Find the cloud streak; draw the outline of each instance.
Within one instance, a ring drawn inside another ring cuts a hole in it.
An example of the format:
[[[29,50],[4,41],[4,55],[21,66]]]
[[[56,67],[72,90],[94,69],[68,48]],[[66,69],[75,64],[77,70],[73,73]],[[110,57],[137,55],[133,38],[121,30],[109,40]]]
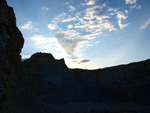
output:
[[[48,11],[49,9],[49,8],[45,6],[40,8],[43,10]]]
[[[91,62],[89,61],[91,60],[83,60],[81,61],[77,64],[87,63]]]
[[[150,27],[150,19],[148,19],[144,24],[144,25],[139,28],[144,29],[148,27],[149,25]]]

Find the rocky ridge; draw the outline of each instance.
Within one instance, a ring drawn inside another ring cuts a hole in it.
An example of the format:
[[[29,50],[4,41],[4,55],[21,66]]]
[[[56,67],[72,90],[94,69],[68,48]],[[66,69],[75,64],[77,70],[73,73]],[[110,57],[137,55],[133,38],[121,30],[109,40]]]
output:
[[[51,54],[43,53],[37,53],[33,55],[28,59],[22,62],[20,54],[24,41],[23,37],[19,29],[17,28],[15,15],[13,9],[7,5],[6,0],[0,0],[0,101],[0,113],[40,113],[63,112],[74,113],[76,110],[81,112],[84,107],[84,112],[90,112],[89,109],[94,106],[95,107],[97,106],[98,111],[94,110],[91,111],[92,113],[105,111],[110,112],[113,104],[113,108],[119,108],[122,110],[129,110],[134,113],[133,109],[138,110],[142,113],[145,109],[148,113],[150,110],[142,107],[141,106],[147,106],[147,108],[150,106],[150,60],[134,63],[101,69],[95,70],[69,69],[66,65],[64,59],[56,60]],[[125,102],[131,108],[125,107],[119,107],[120,104],[124,105]],[[111,106],[104,109],[103,104]],[[139,105],[139,107],[132,106],[130,104],[135,104]],[[72,108],[76,106],[75,110]],[[98,105],[97,103],[102,103]]]

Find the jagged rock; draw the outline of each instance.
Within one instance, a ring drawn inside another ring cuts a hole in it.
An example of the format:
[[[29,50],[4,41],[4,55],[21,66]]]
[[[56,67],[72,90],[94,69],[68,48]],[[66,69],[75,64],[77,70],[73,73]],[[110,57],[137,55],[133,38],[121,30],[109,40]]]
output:
[[[150,112],[150,98],[150,60],[118,66],[95,70],[69,69],[66,65],[64,59],[56,60],[51,54],[43,53],[37,53],[33,55],[28,59],[22,62],[21,61],[20,53],[23,46],[24,40],[22,35],[16,25],[16,20],[15,15],[12,8],[7,5],[6,0],[0,0],[0,113],[39,113],[62,112],[66,112],[71,113],[84,110],[84,112],[88,110],[90,111],[93,107],[99,108],[91,112],[110,111],[131,111],[135,110],[138,111],[143,112],[144,110]],[[117,106],[120,109],[116,109]]]
[[[0,101],[0,113],[36,113],[34,112],[40,113],[40,109],[37,102],[34,102],[33,93],[27,92],[31,90],[27,90],[22,79],[23,76],[21,62],[21,58],[20,53],[24,43],[24,40],[22,35],[20,31],[17,27],[16,24],[16,20],[15,15],[13,9],[7,5],[6,0],[0,0]]]

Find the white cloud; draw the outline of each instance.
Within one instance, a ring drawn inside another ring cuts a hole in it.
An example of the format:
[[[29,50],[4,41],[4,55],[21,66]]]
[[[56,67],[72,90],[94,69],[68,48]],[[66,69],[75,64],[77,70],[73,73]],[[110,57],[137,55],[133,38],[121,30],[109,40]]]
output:
[[[48,11],[49,9],[49,8],[45,6],[40,8],[43,10]]]
[[[49,47],[54,46],[58,46],[57,40],[55,38],[51,37],[45,37],[42,35],[33,35],[35,36],[31,37],[31,40],[35,42],[36,45],[41,45],[39,46],[44,45],[45,45]]]
[[[95,5],[95,1],[97,0],[86,0],[86,3],[89,3],[89,5],[86,9],[79,12],[74,13],[70,12],[66,13],[65,12],[59,15],[56,18],[55,17],[53,22],[61,26],[61,24],[66,26],[65,29],[61,28],[59,28],[59,30],[56,34],[56,38],[58,43],[68,56],[68,58],[72,59],[73,63],[74,62],[78,63],[83,60],[79,58],[83,55],[80,52],[81,48],[86,48],[94,45],[95,44],[99,43],[99,41],[97,40],[98,42],[94,42],[94,38],[95,39],[101,36],[102,34],[104,35],[106,34],[102,31],[106,31],[106,30],[110,32],[113,31],[117,31],[112,20],[112,18],[116,16],[118,21],[118,24],[121,30],[122,29],[128,26],[128,24],[123,22],[128,18],[127,13],[128,15],[128,10],[126,10],[123,12],[119,12],[119,8],[115,9],[108,6],[105,3],[100,5]],[[77,53],[80,53],[80,56],[78,56],[79,54]]]
[[[98,32],[103,30],[104,29],[106,29],[110,31],[116,30],[111,22],[110,23],[108,19],[110,18],[109,14],[106,13],[106,14],[103,13],[109,11],[111,14],[110,10],[111,9],[107,7],[105,3],[101,5],[99,5],[93,6],[89,8],[88,7],[85,11],[85,14],[82,18],[81,16],[82,19],[80,19],[80,22],[76,24],[74,28],[82,29],[86,29],[87,32],[92,32],[92,34],[96,34]],[[94,31],[98,31],[96,32]]]
[[[121,12],[118,12],[117,15],[118,20],[118,24],[120,28],[120,29],[124,29],[123,28],[128,26],[128,22],[127,24],[123,24],[122,21],[123,20],[125,20],[129,17],[125,15]]]
[[[88,20],[95,19],[100,20],[105,19],[110,17],[107,15],[102,14],[104,13],[104,8],[106,8],[106,4],[101,4],[103,5],[95,6],[91,7],[86,9],[86,13],[84,14],[87,15],[83,18]]]
[[[30,20],[29,22],[28,22],[22,26],[21,25],[21,29],[24,29],[29,30],[33,28],[32,23]]]
[[[141,25],[141,29],[143,29],[149,26],[150,24],[150,19],[148,19],[142,27]]]
[[[48,24],[48,28],[51,30],[56,30],[54,29],[58,28],[57,24]]]
[[[70,29],[74,26],[71,25],[66,26],[69,28],[67,29]]]
[[[137,1],[138,0],[125,0],[126,4],[135,4]]]
[[[76,60],[78,60],[80,56],[78,56],[77,51],[78,53],[81,48],[85,47],[94,46],[92,45],[97,43],[90,44],[92,43],[89,43],[89,40],[93,40],[94,39],[98,36],[102,34],[102,30],[106,29],[110,31],[116,31],[116,27],[115,29],[113,25],[108,19],[110,18],[108,14],[103,13],[108,11],[109,7],[106,6],[106,4],[101,4],[103,5],[88,7],[85,11],[77,13],[73,16],[70,16],[70,15],[67,17],[66,18],[67,14],[63,15],[60,19],[56,18],[58,19],[57,23],[68,22],[72,22],[73,20],[75,24],[68,25],[67,28],[70,30],[65,30],[61,29],[59,30],[61,31],[57,32],[57,36],[55,37],[60,45],[67,54],[70,59],[72,59],[72,61],[77,63],[80,62]],[[80,32],[81,30],[85,31],[85,33]],[[114,10],[113,8],[112,12]],[[76,29],[71,29],[74,28]],[[109,12],[111,12],[110,10]]]
[[[52,22],[56,22],[54,23],[60,22],[64,19],[67,14],[68,13],[64,12],[62,13],[56,17],[54,18]]]
[[[32,56],[30,55],[21,55],[21,59],[23,60],[28,59]]]
[[[48,38],[47,40],[44,36],[40,35],[36,35],[32,37],[31,36],[31,40],[35,41],[36,43],[40,45],[40,44],[44,44],[48,43]]]
[[[73,11],[77,9],[73,6],[69,6],[70,10],[68,11]]]
[[[62,22],[68,22],[75,21],[77,19],[74,17],[69,17],[67,18],[62,20]]]
[[[97,0],[90,0],[85,4],[88,5],[94,5],[95,4]]]
[[[61,30],[56,34],[60,34],[64,36],[64,35],[69,38],[71,38],[75,37],[80,36],[80,33],[75,30]]]

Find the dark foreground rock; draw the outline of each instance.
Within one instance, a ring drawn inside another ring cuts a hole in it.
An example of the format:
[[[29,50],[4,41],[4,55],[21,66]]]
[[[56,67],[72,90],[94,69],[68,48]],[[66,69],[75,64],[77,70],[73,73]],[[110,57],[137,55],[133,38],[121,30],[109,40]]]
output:
[[[13,9],[7,5],[6,0],[0,0],[0,113],[38,113],[40,112],[38,102],[34,101],[34,94],[29,92],[32,89],[27,89],[27,88],[24,84],[23,76],[24,76],[22,72],[21,58],[20,53],[24,43],[24,40],[22,35],[20,31],[17,27],[16,24],[16,20],[15,15]]]
[[[23,70],[24,74],[27,78],[28,84],[36,93],[42,105],[44,105],[46,110],[50,112],[56,110],[58,112],[62,111],[67,112],[65,108],[69,107],[68,109],[71,113],[70,109],[79,111],[85,109],[90,111],[90,109],[94,108],[98,111],[110,111],[118,108],[121,112],[126,110],[131,112],[137,110],[141,111],[146,110],[150,111],[149,106],[150,108],[150,96],[149,98],[150,92],[150,60],[134,63],[112,67],[96,70],[69,69],[65,64],[64,60],[55,60],[51,54],[43,53],[35,53],[30,59],[23,61]]]
[[[69,69],[66,65],[64,59],[56,60],[51,54],[43,53],[37,53],[31,56],[31,58],[22,62],[20,54],[24,41],[23,37],[16,25],[16,20],[15,15],[12,8],[7,5],[6,0],[0,0],[0,113],[41,113],[66,112],[70,113],[81,112],[100,113],[107,112],[116,113],[125,111],[128,113],[139,113],[150,112],[150,60],[118,66],[96,70]]]

